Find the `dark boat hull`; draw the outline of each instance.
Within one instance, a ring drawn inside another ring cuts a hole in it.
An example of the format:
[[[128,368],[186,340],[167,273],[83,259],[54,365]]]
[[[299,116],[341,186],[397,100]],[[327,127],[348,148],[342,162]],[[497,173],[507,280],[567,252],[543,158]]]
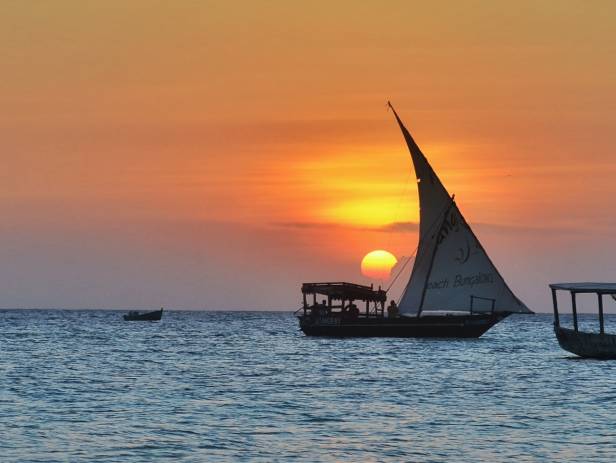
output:
[[[125,321],[159,321],[162,317],[163,309],[155,311],[141,314],[127,314],[123,316]]]
[[[417,317],[379,318],[381,317],[369,318],[343,319],[338,317],[331,317],[313,318],[309,316],[298,316],[301,330],[309,336],[350,337],[402,337],[425,338],[478,338],[497,323],[507,317],[509,313],[499,313],[497,314],[450,315],[432,315]]]
[[[571,329],[555,326],[554,330],[559,344],[564,350],[584,358],[609,359],[616,359],[616,335],[582,332]]]

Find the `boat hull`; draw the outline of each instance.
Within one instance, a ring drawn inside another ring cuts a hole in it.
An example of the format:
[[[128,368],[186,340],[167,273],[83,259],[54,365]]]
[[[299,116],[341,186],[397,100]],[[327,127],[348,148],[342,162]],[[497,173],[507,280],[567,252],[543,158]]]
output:
[[[558,342],[562,349],[581,357],[585,358],[608,359],[616,359],[616,335],[582,332],[571,329],[555,326],[554,329]]]
[[[160,321],[162,317],[163,309],[155,311],[141,314],[128,314],[122,316],[125,321]]]
[[[507,317],[509,313],[500,313],[496,314],[454,315],[441,315],[414,317],[383,318],[379,317],[369,318],[344,319],[337,317],[329,317],[313,318],[308,315],[298,317],[301,330],[308,336],[348,337],[389,337],[412,338],[478,338],[497,323]]]

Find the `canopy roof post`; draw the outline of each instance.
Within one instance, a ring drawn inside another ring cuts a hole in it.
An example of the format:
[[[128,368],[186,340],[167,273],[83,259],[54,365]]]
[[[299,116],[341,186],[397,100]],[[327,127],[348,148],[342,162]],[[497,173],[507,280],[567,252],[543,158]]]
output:
[[[600,334],[604,334],[604,324],[603,303],[603,294],[601,293],[597,293],[598,298],[599,312],[600,332]]]
[[[573,291],[571,291],[572,307],[573,321],[574,325],[574,329],[577,333],[578,329],[578,320],[577,316],[576,299],[576,293]]]
[[[557,327],[560,327],[559,319],[558,306],[557,302],[556,289],[551,287],[553,304],[554,318],[554,322]]]

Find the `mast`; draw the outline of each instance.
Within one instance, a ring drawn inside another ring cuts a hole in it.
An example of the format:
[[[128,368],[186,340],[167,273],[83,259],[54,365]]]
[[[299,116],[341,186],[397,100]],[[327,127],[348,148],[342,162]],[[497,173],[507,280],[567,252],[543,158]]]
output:
[[[417,312],[418,318],[421,314],[425,299],[429,276],[432,270],[436,254],[438,243],[438,239],[435,245],[431,256],[430,263],[428,269],[426,278],[423,286],[420,303]],[[446,217],[449,211],[455,204],[453,201],[455,194],[451,199],[451,205],[447,209],[443,215],[443,218]],[[439,225],[439,233],[442,226],[442,221]]]

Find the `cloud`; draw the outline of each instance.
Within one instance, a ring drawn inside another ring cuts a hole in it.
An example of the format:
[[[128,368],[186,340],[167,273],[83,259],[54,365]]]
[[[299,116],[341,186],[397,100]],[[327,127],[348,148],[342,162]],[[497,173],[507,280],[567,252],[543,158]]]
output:
[[[343,229],[363,229],[352,225],[341,224],[329,222],[303,222],[297,221],[295,222],[273,222],[272,225],[276,227],[286,228],[301,229],[316,229],[320,230]]]
[[[545,235],[564,234],[576,234],[585,233],[583,229],[570,226],[557,226],[547,227],[520,224],[522,225],[499,224],[493,223],[480,223],[470,224],[471,228],[486,232],[497,233],[519,233]]]
[[[277,227],[300,229],[330,230],[337,229],[344,229],[362,231],[403,233],[417,233],[419,230],[419,222],[394,222],[380,226],[367,226],[326,222],[305,222],[297,221],[295,222],[275,222],[271,224]],[[544,234],[573,234],[586,233],[583,229],[570,226],[562,226],[546,227],[527,225],[522,224],[518,225],[479,222],[477,223],[471,223],[471,228],[479,231],[493,233],[511,233]]]
[[[419,229],[419,223],[415,222],[394,222],[387,225],[380,227],[378,230],[388,232],[390,231],[402,233],[416,233]]]
[[[329,222],[274,222],[272,225],[279,227],[299,229],[335,230],[343,229],[363,231],[384,232],[416,232],[418,229],[418,224],[414,222],[396,222],[382,226],[366,226],[349,224],[345,224]]]

